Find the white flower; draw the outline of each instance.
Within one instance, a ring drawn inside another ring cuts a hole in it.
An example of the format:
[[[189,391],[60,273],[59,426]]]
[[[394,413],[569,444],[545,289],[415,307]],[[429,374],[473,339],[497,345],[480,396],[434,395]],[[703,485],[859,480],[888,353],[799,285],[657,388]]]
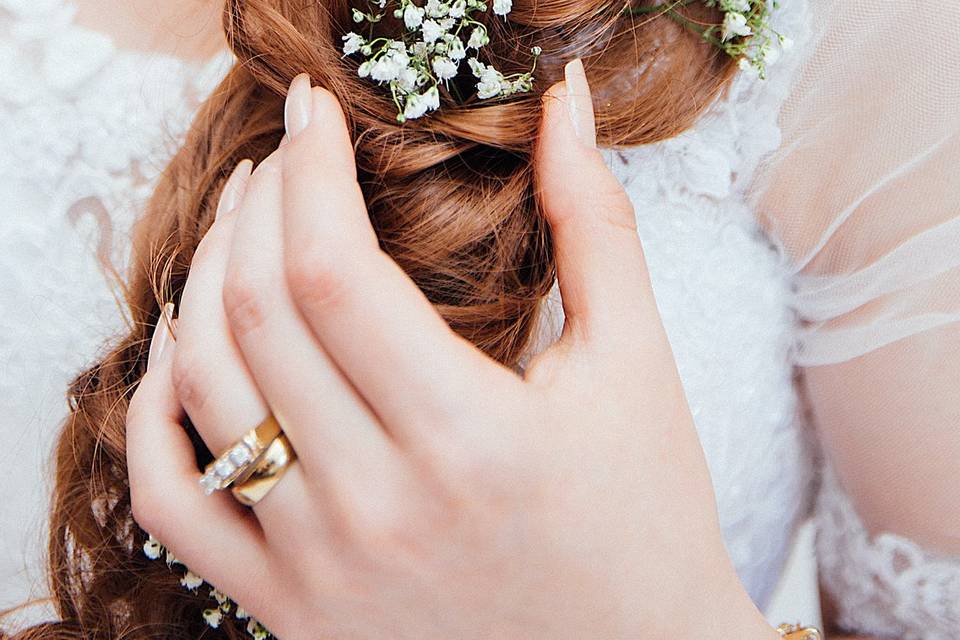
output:
[[[467,7],[466,0],[455,0],[449,9],[448,14],[451,17],[457,19],[463,18],[465,16]]]
[[[446,56],[452,60],[459,61],[466,57],[466,51],[460,38],[452,34],[448,34],[447,39],[447,49]]]
[[[179,561],[168,548],[166,551],[166,562],[169,567],[175,564],[184,564]]]
[[[149,559],[154,560],[159,559],[163,549],[162,545],[151,534],[144,544],[143,549],[144,553]]]
[[[402,68],[394,62],[392,56],[386,55],[374,62],[369,70],[369,74],[372,79],[381,82],[387,82],[395,80],[398,78]]]
[[[455,77],[458,71],[458,65],[448,58],[438,57],[433,60],[432,67],[438,78],[442,80],[449,80]]]
[[[223,615],[219,609],[206,609],[203,613],[203,617],[207,624],[212,628],[217,629],[221,623]]]
[[[370,76],[373,64],[371,61],[367,60],[360,65],[358,69],[358,77],[365,78]]]
[[[238,619],[242,620],[250,617],[248,612],[243,608],[238,606],[234,615]]]
[[[350,32],[342,38],[344,42],[343,48],[344,54],[351,55],[359,51],[365,43],[364,38],[358,34],[353,32]]]
[[[268,634],[267,630],[258,622],[251,618],[248,622],[246,629],[248,634],[252,636],[256,640],[265,640]]]
[[[405,67],[400,73],[397,80],[397,84],[403,93],[410,93],[416,88],[419,75],[416,70],[410,67]]]
[[[470,58],[468,62],[474,74],[480,80],[477,84],[477,92],[478,98],[483,99],[494,97],[503,92],[505,83],[503,75],[492,66],[485,65],[474,58]]]
[[[794,45],[794,40],[790,37],[782,35],[778,37],[781,48],[785,51],[788,51],[792,49]]]
[[[432,86],[422,95],[429,109],[434,110],[439,109],[440,103],[439,91],[436,86]]]
[[[431,19],[429,19],[423,22],[422,27],[423,38],[426,43],[434,43],[443,36],[444,30],[439,23]]]
[[[493,9],[494,13],[501,16],[505,16],[512,11],[512,0],[493,0]]]
[[[484,28],[477,26],[472,31],[467,44],[467,48],[479,49],[489,43],[489,38]]]
[[[752,64],[750,60],[745,57],[741,57],[738,62],[738,66],[741,71],[747,71],[752,68]]]
[[[214,588],[210,590],[210,596],[214,598],[220,605],[224,605],[227,600],[227,596],[218,590]]]
[[[403,14],[404,22],[407,28],[411,30],[418,28],[422,24],[425,10],[411,3],[406,6]]]
[[[745,16],[739,13],[730,12],[726,13],[722,28],[722,41],[726,41],[738,36],[748,36],[753,34],[751,29],[747,24],[747,20]]]
[[[180,581],[181,585],[190,590],[197,590],[203,583],[203,579],[199,577],[199,576],[188,570]]]
[[[428,111],[429,107],[427,103],[420,94],[412,93],[407,96],[403,115],[405,119],[416,119],[422,117]]]
[[[439,0],[428,0],[425,6],[426,13],[431,17],[438,18],[446,15],[448,7]]]

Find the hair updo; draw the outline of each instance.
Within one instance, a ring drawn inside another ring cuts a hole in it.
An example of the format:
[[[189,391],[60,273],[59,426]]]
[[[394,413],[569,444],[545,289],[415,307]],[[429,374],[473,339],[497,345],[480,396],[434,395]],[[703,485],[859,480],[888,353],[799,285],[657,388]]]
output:
[[[628,14],[629,0],[516,0],[508,21],[477,13],[487,23],[491,40],[481,55],[507,74],[529,69],[531,45],[542,46],[534,92],[501,101],[447,101],[432,115],[400,125],[389,91],[357,76],[356,62],[342,56],[341,37],[353,28],[349,0],[227,0],[224,15],[225,36],[239,60],[201,108],[182,146],[165,171],[135,234],[130,273],[122,286],[132,327],[103,359],[77,378],[69,393],[71,414],[59,438],[48,547],[50,588],[60,621],[21,631],[15,639],[65,639],[247,637],[234,620],[225,620],[218,631],[204,627],[201,615],[211,599],[185,591],[163,563],[148,560],[141,551],[145,536],[131,516],[125,453],[126,404],[144,371],[150,335],[164,301],[180,299],[195,248],[212,221],[221,187],[235,165],[247,157],[259,162],[275,149],[283,134],[283,100],[290,81],[302,71],[340,98],[355,142],[359,178],[381,246],[415,281],[453,329],[503,364],[514,366],[531,340],[540,306],[556,277],[549,232],[539,209],[531,163],[541,115],[540,94],[563,75],[564,63],[581,56],[594,92],[599,145],[613,147],[649,143],[674,136],[690,126],[726,85],[736,68],[731,58],[664,16]],[[685,9],[691,19],[720,22],[713,11],[696,2]],[[198,462],[210,456],[197,437]]]

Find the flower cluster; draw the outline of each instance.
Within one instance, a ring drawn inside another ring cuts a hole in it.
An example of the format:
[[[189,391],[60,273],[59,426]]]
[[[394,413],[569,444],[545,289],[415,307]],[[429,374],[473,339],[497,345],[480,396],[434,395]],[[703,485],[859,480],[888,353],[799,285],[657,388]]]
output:
[[[266,640],[272,637],[268,630],[228,597],[211,586],[208,593],[212,603],[216,605],[204,610],[202,615],[207,625],[215,629],[221,624],[225,616],[232,612],[235,618],[242,621],[246,621],[246,631],[255,640]],[[186,569],[180,580],[180,584],[185,588],[197,594],[205,582],[201,577],[191,571],[155,538],[150,534],[143,547],[144,554],[151,560],[165,559],[169,568],[178,565]]]
[[[700,34],[704,40],[718,47],[737,60],[741,70],[753,70],[762,78],[766,78],[766,69],[779,59],[782,52],[788,50],[793,44],[791,39],[777,32],[770,24],[770,10],[780,8],[778,0],[664,0],[663,4],[631,9],[631,14],[656,13],[666,15],[688,28]],[[677,10],[696,1],[701,1],[708,7],[717,8],[724,13],[723,23],[714,25],[703,25],[688,18]]]
[[[422,7],[411,0],[396,0],[393,17],[403,22],[403,33],[400,39],[377,37],[373,34],[374,26],[386,16],[387,0],[374,0],[368,13],[355,8],[351,12],[355,23],[368,23],[370,34],[366,37],[353,31],[343,36],[343,51],[345,55],[361,55],[364,59],[358,69],[359,76],[387,86],[397,107],[399,123],[418,118],[440,107],[441,90],[449,90],[451,81],[460,74],[462,64],[465,59],[476,81],[477,98],[484,99],[508,96],[532,90],[534,81],[533,74],[541,51],[537,46],[532,49],[533,62],[530,71],[522,74],[505,75],[494,67],[480,61],[476,56],[490,41],[487,27],[475,18],[489,9],[486,0],[427,0]],[[504,17],[512,11],[512,0],[492,0],[493,14]]]

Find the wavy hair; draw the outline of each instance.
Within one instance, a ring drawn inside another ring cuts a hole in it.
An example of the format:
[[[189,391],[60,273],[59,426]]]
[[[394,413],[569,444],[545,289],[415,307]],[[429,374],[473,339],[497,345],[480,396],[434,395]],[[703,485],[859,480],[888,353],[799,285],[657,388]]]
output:
[[[629,13],[629,0],[516,0],[509,21],[488,19],[491,39],[483,54],[506,73],[525,71],[531,45],[542,46],[535,92],[498,102],[454,101],[446,95],[442,108],[431,116],[399,125],[390,93],[357,76],[356,63],[340,54],[341,36],[352,28],[349,0],[228,0],[223,14],[227,40],[238,61],[199,110],[182,146],[166,169],[135,232],[130,270],[122,286],[131,327],[102,359],[79,376],[69,390],[70,413],[55,448],[56,472],[48,541],[49,583],[59,621],[28,628],[10,637],[16,640],[69,639],[247,637],[238,623],[226,619],[218,630],[205,627],[200,615],[213,601],[183,589],[164,563],[147,560],[141,549],[145,536],[131,516],[125,452],[126,405],[144,371],[149,338],[164,301],[179,299],[188,275],[192,255],[212,219],[222,184],[240,159],[263,160],[283,136],[283,98],[291,79],[303,71],[340,98],[355,141],[359,178],[381,247],[409,274],[454,330],[502,363],[514,366],[532,339],[539,308],[555,278],[550,235],[540,211],[531,163],[541,116],[540,94],[562,76],[565,62],[582,56],[594,91],[599,143],[609,148],[650,143],[680,134],[723,90],[736,70],[731,58],[664,16]],[[718,23],[718,16],[700,3],[683,3],[688,18]],[[190,425],[200,465],[211,456]]]

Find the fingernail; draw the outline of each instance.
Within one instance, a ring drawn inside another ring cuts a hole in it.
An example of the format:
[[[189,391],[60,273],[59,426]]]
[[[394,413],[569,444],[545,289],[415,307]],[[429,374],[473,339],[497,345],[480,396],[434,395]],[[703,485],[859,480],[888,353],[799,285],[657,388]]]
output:
[[[174,321],[173,316],[176,307],[173,302],[165,304],[160,318],[158,319],[151,342],[148,360],[148,370],[157,362],[162,359],[169,351],[170,346],[174,340],[171,330]]]
[[[565,100],[574,129],[581,142],[591,148],[596,148],[596,136],[594,112],[591,92],[582,61],[578,58],[568,63],[564,68],[567,95]]]
[[[225,183],[223,188],[216,212],[215,217],[217,220],[224,214],[235,209],[239,204],[246,189],[246,184],[251,174],[253,164],[251,160],[242,160],[235,168]]]
[[[310,120],[312,107],[311,84],[309,74],[303,73],[294,78],[289,88],[285,104],[284,118],[287,135],[292,139],[305,129]]]

